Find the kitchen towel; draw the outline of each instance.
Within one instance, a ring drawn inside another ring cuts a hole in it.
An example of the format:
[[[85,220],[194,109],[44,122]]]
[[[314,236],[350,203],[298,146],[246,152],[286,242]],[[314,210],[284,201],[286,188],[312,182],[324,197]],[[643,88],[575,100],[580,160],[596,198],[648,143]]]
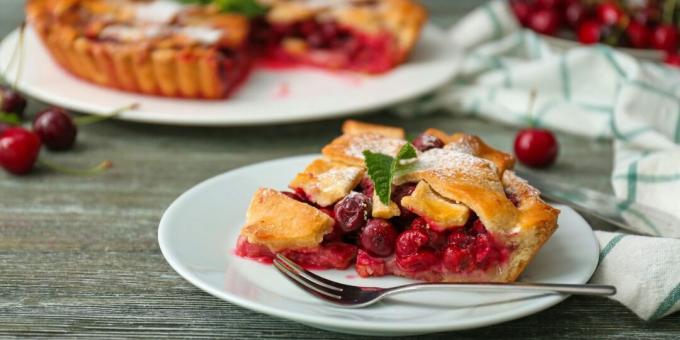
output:
[[[607,46],[579,47],[567,50],[552,46],[543,36],[519,27],[506,1],[492,1],[470,13],[450,30],[450,36],[457,45],[466,50],[461,72],[454,83],[427,97],[400,108],[420,114],[444,108],[459,114],[475,115],[519,126],[535,125],[596,139],[613,139],[615,159],[611,180],[615,195],[625,200],[620,208],[633,229],[616,233],[595,231],[601,247],[600,263],[590,282],[617,286],[618,292],[613,298],[628,307],[642,319],[651,321],[680,310],[680,226],[668,227],[654,225],[626,203],[637,202],[660,209],[680,218],[680,71],[657,63],[643,62]],[[527,108],[532,91],[537,93],[533,113],[529,115]]]

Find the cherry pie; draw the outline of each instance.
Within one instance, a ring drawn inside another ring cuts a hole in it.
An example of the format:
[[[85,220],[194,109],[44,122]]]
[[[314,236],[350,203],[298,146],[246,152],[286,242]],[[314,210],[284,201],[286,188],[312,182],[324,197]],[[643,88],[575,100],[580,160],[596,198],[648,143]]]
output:
[[[322,149],[323,157],[315,160],[293,179],[289,186],[291,191],[279,192],[272,189],[259,189],[251,202],[236,248],[239,256],[271,262],[275,253],[281,253],[305,267],[328,269],[345,269],[353,264],[361,277],[392,275],[436,282],[512,282],[519,276],[541,247],[556,229],[559,211],[542,201],[537,190],[513,173],[514,158],[489,146],[476,136],[461,134],[448,135],[436,129],[428,129],[411,143],[418,150],[416,158],[408,160],[393,178],[390,200],[386,205],[378,197],[364,158],[365,150],[394,157],[405,144],[404,131],[398,128],[348,121],[343,125],[343,134]]]
[[[105,86],[128,91],[161,96],[211,99],[226,98],[248,75],[255,60],[278,65],[305,64],[328,69],[348,70],[366,73],[384,73],[405,61],[415,44],[427,15],[423,7],[411,0],[258,0],[266,9],[266,14],[252,19],[235,13],[222,12],[214,5],[185,4],[179,0],[28,0],[27,5],[28,18],[53,57],[62,67],[80,78]]]

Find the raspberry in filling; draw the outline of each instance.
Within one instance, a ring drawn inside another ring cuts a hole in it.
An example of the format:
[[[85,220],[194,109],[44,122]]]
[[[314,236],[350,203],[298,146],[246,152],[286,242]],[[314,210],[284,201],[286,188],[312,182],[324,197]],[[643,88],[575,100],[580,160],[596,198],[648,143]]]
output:
[[[370,73],[383,73],[396,66],[398,55],[398,50],[395,39],[388,33],[367,34],[342,25],[333,21],[322,22],[311,19],[306,21],[294,23],[280,23],[274,24],[260,23],[255,27],[254,38],[259,45],[264,45],[265,56],[269,64],[280,66],[288,64],[293,65],[297,63],[307,64],[332,69],[345,69]]]

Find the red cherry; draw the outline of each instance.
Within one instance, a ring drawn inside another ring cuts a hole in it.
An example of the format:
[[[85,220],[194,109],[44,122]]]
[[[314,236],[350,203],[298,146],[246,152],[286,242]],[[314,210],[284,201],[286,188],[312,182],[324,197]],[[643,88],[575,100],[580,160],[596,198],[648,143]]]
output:
[[[586,18],[587,14],[587,9],[585,5],[579,1],[572,1],[566,6],[565,11],[565,17],[567,24],[573,28],[577,28]]]
[[[677,28],[674,26],[669,24],[665,24],[656,27],[653,32],[652,37],[652,46],[657,49],[672,52],[676,51],[678,47],[679,35]]]
[[[20,117],[22,117],[25,109],[27,105],[26,99],[18,92],[14,90],[8,88],[0,87],[0,112],[10,113],[14,113]]]
[[[37,134],[48,149],[53,150],[66,150],[72,147],[75,142],[77,132],[77,128],[69,113],[60,108],[49,108],[37,114],[33,122],[33,131]]]
[[[528,26],[529,20],[532,14],[533,10],[531,4],[526,1],[516,0],[510,2],[510,6],[515,16],[522,26]]]
[[[601,4],[596,7],[596,13],[599,21],[606,25],[613,25],[619,22],[624,14],[622,10],[615,4],[611,2],[606,2]]]
[[[433,251],[427,250],[423,250],[411,255],[403,257],[397,257],[396,262],[399,268],[405,271],[412,272],[417,272],[429,269],[430,268],[438,263],[439,259]]]
[[[680,54],[674,53],[667,53],[664,59],[664,61],[667,65],[675,67],[680,67]]]
[[[540,9],[531,16],[529,20],[529,27],[533,30],[539,33],[547,35],[554,35],[560,27],[560,18],[556,10],[548,9]]]
[[[596,21],[592,20],[587,20],[580,25],[578,29],[578,39],[580,43],[587,44],[595,44],[599,42],[601,33],[601,24]]]
[[[388,221],[381,219],[371,219],[361,231],[360,242],[361,247],[373,256],[384,257],[391,255],[394,251],[395,244],[397,237],[397,232],[393,226]]]
[[[0,137],[0,165],[7,171],[16,175],[23,175],[29,173],[33,168],[40,152],[41,144],[40,138],[35,133],[19,127],[13,127],[5,130]]]
[[[626,30],[626,34],[632,46],[636,48],[646,48],[649,43],[650,32],[648,28],[644,25],[636,21],[631,21]]]
[[[558,143],[552,132],[548,130],[535,128],[528,128],[520,131],[516,137],[514,144],[514,150],[519,161],[528,166],[533,167],[546,167],[552,164],[556,159],[558,152]]]

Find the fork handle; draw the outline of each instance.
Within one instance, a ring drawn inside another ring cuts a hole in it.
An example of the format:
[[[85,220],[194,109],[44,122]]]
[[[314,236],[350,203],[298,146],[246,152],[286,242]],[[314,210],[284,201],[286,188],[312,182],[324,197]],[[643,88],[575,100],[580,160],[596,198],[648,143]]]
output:
[[[556,293],[576,295],[603,296],[610,296],[616,294],[616,289],[614,286],[593,284],[565,284],[543,283],[415,283],[392,288],[385,291],[385,295],[389,295],[412,291],[433,290],[449,289],[459,291],[501,291],[551,293]]]

